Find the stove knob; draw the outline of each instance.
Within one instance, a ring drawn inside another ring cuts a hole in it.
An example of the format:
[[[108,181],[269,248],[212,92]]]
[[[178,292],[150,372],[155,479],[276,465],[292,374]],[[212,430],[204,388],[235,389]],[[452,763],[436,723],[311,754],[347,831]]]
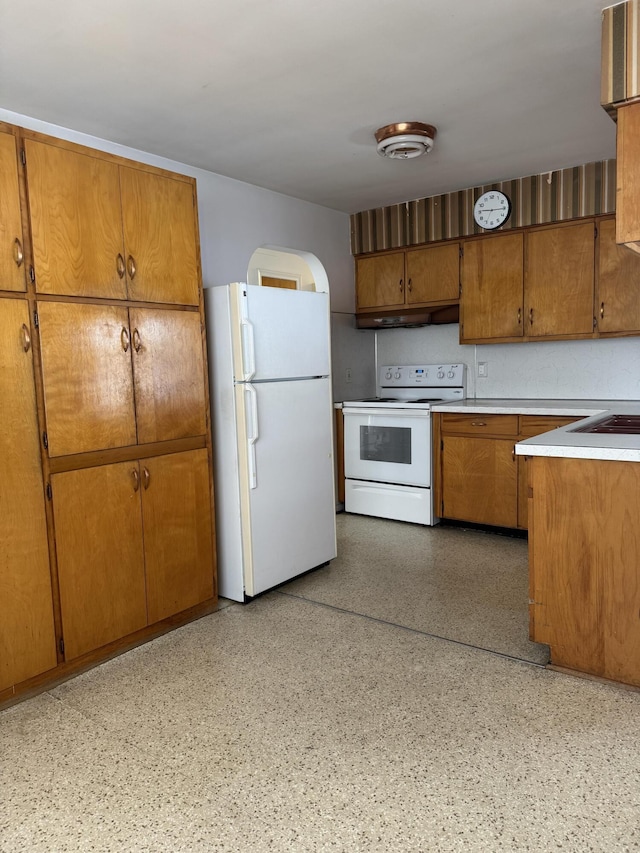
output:
[[[444,372],[445,371],[438,371],[437,376],[438,379],[443,379],[445,375]]]
[[[402,377],[401,376],[400,372],[396,372],[395,375],[395,379],[398,380]]]
[[[388,380],[390,380],[392,377],[391,371],[387,371],[385,375],[385,378]]]
[[[454,373],[451,369],[449,372],[448,370],[447,376],[449,379],[453,379],[455,374]]]

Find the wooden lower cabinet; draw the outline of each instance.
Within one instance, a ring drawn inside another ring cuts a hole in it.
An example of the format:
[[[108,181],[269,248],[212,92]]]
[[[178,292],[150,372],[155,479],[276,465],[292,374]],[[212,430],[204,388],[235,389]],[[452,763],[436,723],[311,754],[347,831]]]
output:
[[[527,457],[514,455],[517,442],[574,422],[576,418],[561,416],[504,414],[450,414],[435,415],[434,434],[438,436],[434,456],[436,475],[435,501],[436,513],[442,517],[488,525],[526,530],[528,526],[528,486]]]
[[[28,304],[25,299],[0,299],[0,398],[3,402],[0,420],[0,458],[2,462],[0,481],[0,691],[55,667],[57,662],[52,592],[36,407]]]
[[[63,635],[66,660],[71,660],[214,596],[214,581],[210,494],[207,450],[202,449],[130,462],[124,462],[53,474],[52,485]]]
[[[640,557],[640,465],[632,462],[534,457],[530,459],[531,477],[530,513],[532,518],[529,545],[531,639],[550,645],[553,664],[640,687],[640,585],[637,580]]]

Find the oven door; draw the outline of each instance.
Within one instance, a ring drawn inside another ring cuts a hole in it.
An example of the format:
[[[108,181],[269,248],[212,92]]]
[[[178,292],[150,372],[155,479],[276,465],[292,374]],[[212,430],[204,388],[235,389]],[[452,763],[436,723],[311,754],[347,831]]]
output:
[[[431,445],[430,412],[427,410],[344,408],[344,424],[345,476],[349,479],[429,487],[431,480]]]

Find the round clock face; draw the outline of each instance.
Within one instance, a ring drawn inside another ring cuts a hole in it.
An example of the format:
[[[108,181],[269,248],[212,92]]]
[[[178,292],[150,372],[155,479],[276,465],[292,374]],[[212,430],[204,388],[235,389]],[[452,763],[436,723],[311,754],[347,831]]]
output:
[[[492,190],[482,194],[475,203],[474,208],[474,218],[476,223],[484,229],[491,230],[498,228],[509,218],[511,211],[511,204],[509,198],[502,191]]]

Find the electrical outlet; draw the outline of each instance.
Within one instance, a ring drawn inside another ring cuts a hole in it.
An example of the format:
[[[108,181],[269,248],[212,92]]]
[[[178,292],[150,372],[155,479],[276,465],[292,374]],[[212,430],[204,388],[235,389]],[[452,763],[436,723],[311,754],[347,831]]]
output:
[[[478,362],[478,377],[488,377],[488,362]]]
[[[352,369],[348,367],[345,371],[345,379],[348,384],[352,381]]]

